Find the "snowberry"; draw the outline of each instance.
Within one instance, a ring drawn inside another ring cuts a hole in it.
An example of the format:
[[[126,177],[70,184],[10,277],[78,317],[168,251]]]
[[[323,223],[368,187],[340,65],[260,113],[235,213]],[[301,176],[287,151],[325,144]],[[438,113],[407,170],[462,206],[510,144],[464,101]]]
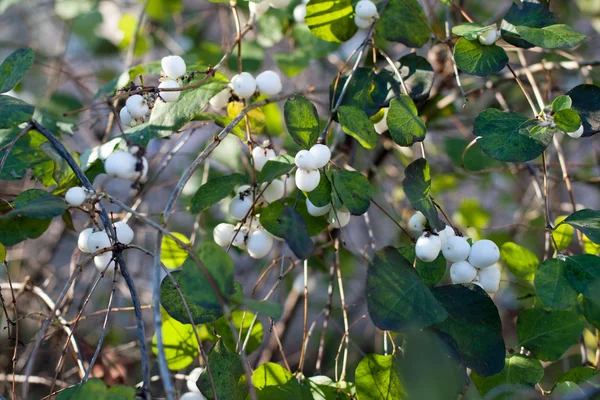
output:
[[[126,106],[120,109],[119,116],[121,121],[123,125],[127,126],[131,126],[133,119],[129,113],[127,108]]]
[[[317,144],[311,147],[310,152],[313,156],[315,160],[316,168],[321,168],[325,166],[329,163],[331,156],[331,151],[326,145],[322,144]]]
[[[172,79],[176,79],[180,77],[186,73],[186,64],[184,60],[179,56],[168,56],[161,59],[161,66],[163,71],[165,75]]]
[[[94,257],[94,263],[96,267],[97,270],[101,272],[107,270],[105,271],[109,272],[114,269],[115,265],[115,262],[113,258],[112,252],[107,252],[105,253],[104,253]]]
[[[214,108],[216,109],[220,109],[226,107],[229,102],[229,100],[231,96],[230,90],[229,88],[225,88],[209,100],[210,105]]]
[[[180,400],[207,400],[207,399],[201,392],[197,391],[191,391],[186,393],[179,397]],[[190,382],[191,381],[188,381],[188,387]],[[193,384],[196,385],[196,383]]]
[[[478,274],[479,278],[478,284],[488,293],[494,293],[498,291],[500,282],[501,274],[500,269],[496,266],[493,266],[479,270]]]
[[[261,15],[267,12],[270,6],[270,4],[269,0],[263,0],[259,2],[249,1],[249,9],[251,13],[252,14]]]
[[[272,96],[278,94],[282,89],[282,84],[280,78],[278,74],[271,70],[267,70],[258,75],[255,80],[258,91],[262,94],[266,96]]]
[[[271,7],[279,9],[285,8],[290,4],[291,0],[270,0],[270,3]]]
[[[88,228],[81,231],[78,237],[78,241],[77,243],[79,250],[85,253],[90,253],[90,250],[88,246],[88,241],[90,236],[93,232],[93,228]]]
[[[375,129],[378,134],[382,134],[388,130],[387,120],[387,116],[389,108],[385,108],[383,117],[378,122],[373,125]]]
[[[354,16],[354,21],[356,26],[361,29],[365,29],[369,28],[372,22],[370,19],[366,19],[362,18],[357,15]]]
[[[580,125],[580,126],[576,131],[572,132],[567,132],[567,136],[568,135],[573,138],[580,138],[584,132],[584,130],[583,125]]]
[[[426,217],[419,211],[417,211],[409,220],[408,224],[411,231],[421,234],[425,229],[427,221]]]
[[[313,190],[318,186],[320,179],[320,172],[317,170],[310,170],[298,169],[296,173],[296,185],[298,189],[302,191],[309,192]]]
[[[87,246],[90,252],[95,252],[102,249],[111,247],[111,242],[108,235],[105,231],[97,231],[99,232],[94,232],[90,234],[87,242]]]
[[[200,393],[200,391],[198,387],[196,382],[197,382],[200,376],[204,371],[204,368],[200,367],[196,367],[191,371],[189,372],[188,377],[189,378],[186,382],[188,390],[191,392]],[[197,400],[205,400],[205,398],[197,398]],[[180,400],[183,398],[184,397],[180,397]],[[188,400],[192,400],[190,399],[188,398]]]
[[[216,244],[222,247],[228,246],[233,236],[234,230],[234,225],[227,223],[220,223],[214,228],[213,233],[213,238]]]
[[[428,234],[423,234],[417,241],[415,247],[416,256],[421,260],[425,262],[431,262],[435,260],[438,256],[441,250],[441,242],[439,237],[434,235]]]
[[[329,213],[328,220],[332,227],[337,228],[342,228],[346,226],[350,221],[351,215],[347,208],[344,206],[337,210],[332,207]]]
[[[313,154],[306,150],[300,150],[295,157],[295,162],[296,166],[300,169],[308,170],[312,170],[316,168],[316,160]]]
[[[263,195],[262,193],[262,198],[269,203],[271,203],[280,199],[283,197],[285,189],[285,184],[280,179],[274,179],[268,187],[266,181],[261,187],[261,191],[264,190]]]
[[[450,275],[451,279],[454,284],[469,283],[473,281],[477,274],[477,270],[470,263],[466,261],[460,261],[452,264],[450,270]]]
[[[378,13],[375,4],[369,0],[361,0],[356,4],[355,9],[356,15],[363,19],[367,19],[375,17]]]
[[[251,233],[258,230],[262,230],[263,228],[261,224],[260,223],[258,216],[253,216],[247,223],[248,231]]]
[[[307,11],[306,10],[306,4],[299,4],[294,8],[293,13],[294,19],[297,23],[301,23],[304,22],[306,15]]]
[[[315,206],[307,197],[306,199],[306,205],[308,213],[312,216],[319,217],[317,216],[322,216],[326,214],[330,211],[331,207],[331,203],[329,203],[325,206],[321,207]]]
[[[487,31],[478,36],[478,39],[481,44],[487,46],[492,45],[497,41],[499,37],[499,32],[495,29],[491,29]]]
[[[140,182],[146,182],[147,178],[147,175],[149,166],[146,157],[142,157],[141,159],[142,163],[142,167],[141,171],[136,171],[134,174],[134,179],[133,180],[139,179]]]
[[[135,119],[144,117],[149,109],[145,98],[138,94],[136,94],[131,96],[126,100],[126,104],[127,110],[131,117]]]
[[[160,95],[165,102],[175,102],[179,98],[180,92],[178,91],[160,91]],[[168,89],[179,88],[181,87],[177,81],[170,79],[166,80],[159,84],[158,89]]]
[[[229,205],[229,212],[232,217],[238,220],[243,220],[252,207],[253,200],[251,196],[241,196],[244,198],[240,198],[240,196],[235,196],[231,201]]]
[[[499,260],[500,256],[500,252],[498,247],[493,241],[489,240],[479,240],[472,245],[468,260],[474,267],[479,268],[485,268],[490,266],[494,264]]]
[[[455,234],[454,230],[451,226],[447,225],[446,225],[444,230],[438,232],[437,230],[435,231],[438,235],[439,236],[442,247],[442,249],[445,245],[448,237],[455,236]]]
[[[254,167],[256,171],[261,171],[268,160],[272,159],[276,157],[275,151],[273,149],[263,148],[258,146],[253,148],[252,155]]]
[[[234,92],[241,98],[249,98],[253,96],[256,90],[256,82],[254,78],[250,73],[246,72],[242,72],[232,78],[231,83]]]
[[[243,249],[247,248],[245,246],[244,240],[245,242],[245,237],[248,233],[248,228],[243,226],[238,225],[234,229],[232,233],[232,235],[227,245],[228,245],[230,241],[234,247],[235,246]]]
[[[127,223],[122,221],[119,221],[114,224],[114,228],[116,232],[116,236],[118,241],[126,245],[132,243],[134,236],[134,231]]]
[[[455,236],[451,236],[447,238],[445,245],[442,246],[442,252],[444,257],[450,262],[454,262],[465,261],[468,257],[471,250],[471,246],[470,245],[465,237]]]
[[[268,232],[259,230],[254,232],[249,235],[247,242],[247,249],[249,254],[252,258],[259,259],[265,257],[270,251],[273,245],[273,238]]]
[[[80,187],[73,187],[69,188],[65,194],[65,201],[71,206],[76,207],[80,206],[85,202],[87,193],[84,188]]]

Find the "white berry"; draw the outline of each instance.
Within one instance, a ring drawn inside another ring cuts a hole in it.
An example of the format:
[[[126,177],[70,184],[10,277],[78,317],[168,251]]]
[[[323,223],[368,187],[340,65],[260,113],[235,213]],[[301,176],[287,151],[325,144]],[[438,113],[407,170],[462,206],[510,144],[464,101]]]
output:
[[[389,108],[385,108],[383,117],[378,122],[373,125],[375,129],[378,134],[382,134],[387,131],[388,131],[387,117]]]
[[[207,400],[205,396],[200,392],[198,391],[191,391],[186,393],[179,397],[180,400]],[[188,388],[189,390],[189,386],[191,381],[188,381]]]
[[[161,66],[163,71],[165,75],[172,79],[176,79],[180,77],[186,73],[186,64],[184,60],[179,56],[168,56],[161,59]]]
[[[127,110],[131,117],[135,119],[139,118],[143,118],[147,113],[149,109],[145,98],[138,94],[136,94],[131,96],[126,100],[126,104]]]
[[[227,223],[220,223],[214,228],[213,233],[213,238],[216,244],[222,247],[228,246],[233,236],[234,230],[234,225]]]
[[[84,188],[80,187],[73,187],[68,189],[65,195],[65,200],[70,206],[77,207],[81,206],[85,202],[87,194]]]
[[[90,236],[93,232],[93,228],[88,228],[81,231],[78,237],[78,241],[77,243],[79,250],[85,253],[90,253],[90,250],[88,246],[88,241]]]
[[[229,88],[225,88],[209,100],[210,105],[214,108],[216,109],[220,109],[226,107],[229,102],[229,100],[231,96],[230,90]]]
[[[300,191],[310,192],[315,189],[318,185],[320,180],[320,172],[317,170],[310,170],[298,169],[296,173],[296,185]]]
[[[479,240],[472,245],[468,260],[474,267],[479,268],[485,268],[490,266],[494,264],[499,260],[500,256],[500,252],[498,247],[493,241],[489,240]]]
[[[270,0],[270,3],[271,7],[279,9],[285,8],[290,4],[291,0]]]
[[[460,261],[452,264],[450,270],[450,275],[451,279],[454,284],[469,283],[473,281],[477,274],[477,270],[470,263],[466,261]]]
[[[306,10],[306,4],[299,4],[294,8],[293,13],[294,19],[297,23],[301,23],[304,22],[306,15],[307,11]]]
[[[573,138],[579,138],[583,135],[584,131],[583,125],[580,125],[580,126],[576,131],[572,132],[567,132],[567,136],[568,135]]]
[[[416,256],[421,260],[425,262],[431,262],[435,260],[438,256],[441,250],[441,242],[438,236],[433,235],[429,234],[423,234],[417,241],[415,247]]]
[[[132,154],[128,152],[124,151],[117,151],[110,154],[107,158],[104,163],[104,167],[105,171],[109,176],[116,177],[124,177],[124,179],[130,179],[135,172],[135,166],[137,162],[136,157]]]
[[[377,8],[374,3],[369,0],[361,0],[356,4],[355,9],[356,15],[363,19],[367,19],[375,17],[378,13]]]
[[[307,197],[306,199],[306,205],[308,213],[312,216],[319,217],[317,216],[322,216],[326,214],[330,211],[331,207],[331,203],[329,203],[325,206],[321,207],[315,206]]]
[[[465,261],[468,257],[471,250],[471,246],[470,245],[465,237],[456,236],[452,236],[447,238],[445,245],[442,246],[442,252],[444,257],[450,262],[454,262]]]
[[[316,160],[313,154],[306,150],[300,150],[295,157],[295,164],[299,169],[310,170],[316,169]]]
[[[126,106],[125,106],[120,110],[119,115],[120,119],[122,124],[126,126],[131,126],[133,119],[129,113]]]
[[[241,224],[238,224],[234,229],[231,236],[229,241],[230,241],[232,245],[240,248],[244,249],[246,248],[245,241],[245,237],[249,232],[247,226],[241,226]]]
[[[488,293],[494,293],[498,291],[500,282],[501,274],[500,269],[496,266],[490,266],[492,267],[482,269],[478,271],[479,280],[478,284]]]
[[[329,213],[328,220],[332,227],[337,229],[345,227],[350,221],[351,215],[347,208],[344,206],[337,210],[332,207]]]
[[[130,244],[133,240],[134,236],[134,232],[132,228],[126,223],[122,221],[119,221],[114,224],[114,226],[116,233],[117,240],[125,245]]]
[[[419,211],[418,211],[410,218],[408,223],[410,230],[416,233],[421,234],[425,229],[427,221],[426,217]]]
[[[256,171],[261,171],[268,160],[272,159],[276,157],[275,151],[271,149],[259,147],[258,146],[253,148],[252,155],[254,167]]]
[[[160,91],[160,95],[165,102],[175,102],[179,97],[181,91]],[[170,79],[164,81],[159,84],[158,89],[172,89],[181,87],[177,81]]]
[[[238,97],[247,99],[253,96],[256,90],[256,82],[254,78],[249,72],[243,72],[237,75],[232,78],[231,83],[233,90],[237,95]]]
[[[109,248],[111,247],[111,242],[108,235],[105,231],[100,231],[96,232],[90,233],[87,243],[88,248],[92,253],[102,249]]]
[[[105,271],[109,272],[114,269],[115,265],[115,263],[113,257],[112,252],[108,252],[104,253],[94,257],[94,263],[96,267],[97,270],[101,272]]]
[[[283,197],[285,189],[285,185],[282,180],[276,179],[271,182],[271,183],[268,187],[266,182],[261,186],[261,190],[264,190],[262,198],[269,203],[271,203],[280,199]]]
[[[252,258],[259,259],[265,257],[270,251],[273,245],[273,238],[268,232],[259,230],[254,232],[250,234],[247,240],[247,250],[249,254]]]
[[[243,220],[252,207],[253,200],[251,196],[243,196],[242,195],[243,199],[239,196],[235,196],[231,201],[229,205],[229,212],[232,217],[238,220]]]
[[[357,15],[354,16],[354,21],[356,26],[361,29],[365,29],[369,28],[372,23],[373,22],[369,19],[366,19],[362,18]]]
[[[261,15],[267,12],[270,6],[270,4],[269,0],[263,0],[259,2],[249,1],[249,9],[251,13],[257,15]]]
[[[310,152],[313,156],[315,160],[316,168],[321,168],[325,166],[329,163],[331,157],[331,153],[330,148],[323,144],[317,144],[311,147]]]
[[[186,382],[187,387],[190,392],[196,393],[201,395],[200,391],[197,386],[197,382],[200,376],[204,372],[204,368],[200,367],[196,367],[188,374],[188,378],[189,378]],[[197,397],[196,400],[207,400],[203,396],[201,397]],[[184,394],[180,399],[184,399]],[[192,400],[193,399],[188,397],[188,400]]]
[[[447,238],[453,236],[455,236],[455,232],[453,228],[451,227],[452,226],[446,225],[444,230],[438,232],[437,230],[435,231],[438,235],[439,236],[442,247],[442,248],[445,246]]]
[[[280,78],[278,74],[271,70],[267,70],[258,75],[255,80],[258,91],[262,94],[266,96],[272,96],[277,94],[281,92],[282,88],[282,84]]]
[[[487,31],[478,36],[478,39],[481,44],[487,46],[492,45],[498,40],[499,36],[498,31],[495,29],[491,29]]]

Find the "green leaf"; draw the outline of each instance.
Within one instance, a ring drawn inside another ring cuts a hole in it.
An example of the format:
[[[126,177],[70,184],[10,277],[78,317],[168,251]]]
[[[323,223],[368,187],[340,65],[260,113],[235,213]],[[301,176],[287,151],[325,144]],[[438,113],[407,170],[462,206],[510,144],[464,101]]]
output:
[[[198,343],[191,324],[183,324],[172,318],[166,312],[162,312],[162,333],[165,355],[169,369],[174,371],[186,368],[195,360],[198,355]],[[152,341],[152,352],[158,356],[157,337],[155,332]]]
[[[208,363],[211,368],[211,372],[217,396],[219,400],[238,400],[245,399],[248,393],[247,381],[240,356],[235,352],[230,352],[223,343],[222,340],[218,340],[208,355]],[[208,399],[214,399],[214,396],[209,378],[207,373],[202,373],[196,385]]]
[[[318,186],[312,191],[307,193],[308,198],[312,204],[318,207],[323,207],[331,203],[332,199],[332,186],[326,174],[321,172],[321,177]]]
[[[368,269],[365,293],[369,314],[375,325],[382,330],[402,331],[414,329],[421,329],[441,322],[447,318],[448,314],[421,280],[411,264],[395,249],[391,247],[385,247],[377,252]]]
[[[197,190],[191,200],[190,212],[193,214],[198,214],[227,197],[235,188],[237,186],[246,182],[246,178],[244,175],[237,173],[233,173],[233,174],[212,179],[208,181]]]
[[[417,258],[416,259],[415,246],[411,245],[412,246],[401,247],[397,249],[403,257],[411,263],[411,265],[415,265],[415,258],[416,260],[416,264],[415,268],[424,284],[430,287],[435,286],[443,277],[446,271],[446,260],[441,252],[435,260],[431,262],[425,262]]]
[[[600,329],[600,307],[597,303],[597,299],[593,300],[583,296],[578,299],[581,311],[589,323],[598,329]]]
[[[320,133],[320,128],[319,119],[316,108],[309,100],[302,96],[296,96],[286,100],[284,107],[284,115],[285,121],[288,131],[295,142],[304,149],[308,149],[316,143]]]
[[[600,304],[600,296],[598,290],[600,287],[600,257],[590,254],[579,254],[566,258],[566,272],[567,278],[574,289],[578,292]]]
[[[20,81],[29,70],[33,64],[35,55],[33,50],[30,48],[19,48],[10,54],[0,65],[0,93],[4,93],[9,91],[14,88],[16,84]]]
[[[433,86],[433,82],[435,77],[435,73],[430,63],[424,58],[414,53],[410,53],[397,60],[400,64],[399,70],[403,79],[409,95],[413,100],[418,101],[427,99]]]
[[[362,215],[368,210],[373,193],[373,189],[370,183],[366,177],[360,173],[355,171],[339,170],[335,170],[332,175],[334,188],[342,201],[352,215]]]
[[[183,5],[181,0],[149,0],[146,7],[146,12],[153,20],[160,21],[167,21],[173,18],[172,16],[177,13],[183,9]]]
[[[557,399],[569,398],[576,395],[576,398],[584,398],[588,397],[583,390],[583,389],[573,382],[569,381],[565,381],[558,384],[553,388],[552,393],[552,398]]]
[[[536,2],[527,1],[512,5],[501,24],[502,34],[502,38],[509,43],[517,47],[528,48],[535,46],[523,39],[516,29],[516,26],[525,26],[533,28],[540,28],[554,24],[556,19],[547,6]]]
[[[354,12],[351,0],[310,0],[306,6],[306,15],[304,20],[311,32],[318,38],[330,42],[344,42],[350,39],[357,30],[353,17]]]
[[[260,215],[260,223],[268,232],[275,236],[282,238],[285,233],[282,231],[280,221],[286,206],[290,207],[296,206],[296,210],[305,222],[307,226],[307,231],[310,236],[314,236],[320,233],[330,225],[324,217],[314,217],[309,215],[304,201],[300,201],[296,204],[295,197],[285,199],[285,204],[278,201],[270,204],[262,209]]]
[[[290,249],[299,259],[307,259],[314,250],[314,246],[311,239],[308,231],[307,224],[302,216],[290,206],[286,206],[279,220],[280,228],[282,235]]]
[[[357,140],[364,148],[373,149],[377,142],[377,133],[374,128],[373,124],[366,113],[362,110],[356,107],[350,106],[341,106],[338,110],[338,119],[343,131]]]
[[[557,127],[564,132],[573,132],[577,131],[582,124],[581,119],[579,115],[575,110],[569,109],[562,109],[554,114],[554,121]]]
[[[554,224],[555,227],[553,232],[553,236],[559,251],[561,251],[568,248],[574,236],[574,228],[567,224],[561,224],[567,216],[560,216],[555,219]]]
[[[465,38],[460,38],[457,42],[454,49],[454,57],[457,67],[463,72],[471,75],[484,76],[497,73],[504,69],[509,60],[505,50],[496,45],[483,45],[478,41],[470,41]]]
[[[267,301],[261,301],[249,299],[239,299],[239,303],[246,306],[249,309],[253,311],[272,318],[277,319],[281,318],[282,313],[282,309],[280,304],[275,302]]]
[[[538,297],[544,306],[556,310],[564,309],[574,305],[577,301],[578,292],[571,286],[567,277],[566,269],[566,265],[564,261],[557,259],[547,259],[539,266],[535,274],[535,278],[534,283]]]
[[[273,159],[267,161],[263,168],[260,172],[258,179],[259,182],[269,182],[280,177],[281,176],[287,174],[295,165],[295,158],[288,154],[283,155],[279,155]]]
[[[387,124],[393,140],[400,146],[408,147],[417,142],[422,142],[425,138],[426,132],[426,128],[425,124],[418,114],[418,111],[412,99],[408,96],[403,94],[391,101],[387,117]]]
[[[355,72],[347,88],[346,93],[340,105],[341,106],[353,106],[366,112],[369,117],[374,115],[389,102],[389,100],[399,94],[399,86],[389,71],[383,70],[378,74],[374,72],[371,68],[358,68]],[[343,76],[336,82],[335,78],[330,85],[330,100],[331,104],[336,104],[343,88],[349,76]]]
[[[78,400],[97,399],[101,400],[106,398],[106,394],[107,390],[106,386],[102,380],[96,378],[92,378],[80,385],[76,385],[65,390],[59,393],[56,400]]]
[[[474,372],[470,375],[473,382],[482,396],[484,396],[493,389],[502,385],[521,385],[530,387],[534,387],[544,377],[544,369],[540,362],[536,359],[513,353],[506,356],[505,365],[503,369],[498,373],[487,377],[483,377]]]
[[[570,109],[572,105],[572,101],[569,95],[562,95],[557,97],[553,100],[551,107],[551,110],[555,112],[566,109]]]
[[[466,366],[482,376],[489,376],[499,372],[504,368],[505,354],[505,346],[502,334],[502,325],[498,311],[494,303],[484,290],[477,285],[449,285],[433,288],[431,292],[448,313],[448,318],[434,327],[452,338],[456,344]]]
[[[578,366],[580,367],[575,367],[566,372],[557,380],[556,384],[569,381],[578,384],[584,383],[593,377],[599,374],[600,372],[594,368],[590,367]]]
[[[399,42],[409,47],[417,48],[421,47],[429,41],[431,33],[428,19],[423,9],[417,0],[390,0],[388,3],[377,24],[377,32],[381,34],[384,39],[395,42]]]
[[[16,98],[4,95],[0,95],[0,129],[7,129],[27,121],[33,116],[34,111],[34,107]]]
[[[591,136],[600,131],[600,87],[592,84],[582,84],[584,85],[579,85],[572,89],[566,94],[572,99],[572,109],[578,112],[582,121],[584,128],[584,132],[583,136],[587,137]]]
[[[580,33],[569,26],[564,24],[557,24],[554,25],[538,28],[523,26],[516,26],[516,29],[523,39],[537,46],[547,49],[561,49],[574,47],[585,39],[586,35]]]
[[[168,236],[163,236],[161,243],[161,261],[166,267],[171,269],[178,268],[183,264],[186,259],[188,255],[187,251],[181,248],[177,242]],[[189,239],[184,235],[175,231],[171,234],[184,243],[189,244]]]
[[[252,324],[255,315],[248,311],[233,310],[231,314],[232,321],[238,332],[241,330],[240,339],[241,337],[240,346],[243,344],[248,334],[249,329]],[[228,319],[224,316],[223,316],[216,321],[215,328],[217,333],[230,352],[235,352],[238,344],[238,337],[234,337],[230,327]],[[250,354],[260,347],[263,339],[263,326],[260,321],[257,320],[252,327],[245,350],[247,354]]]
[[[553,361],[559,359],[566,350],[576,343],[584,328],[584,324],[581,315],[571,311],[548,311],[537,308],[523,310],[519,315],[517,320],[516,327],[518,338],[518,346],[522,346],[529,350],[539,359],[543,361]]]
[[[0,242],[0,263],[4,263],[6,259],[7,252],[5,247]]]
[[[591,240],[596,244],[600,244],[600,211],[589,209],[582,209],[568,216],[561,224],[568,224],[582,232]]]
[[[106,400],[135,400],[136,392],[136,388],[132,387],[120,385],[116,385],[108,388]]]
[[[474,125],[474,135],[483,137],[478,141],[484,153],[496,160],[510,162],[525,162],[540,156],[552,140],[552,133],[543,133],[539,135],[534,135],[532,129],[536,124],[535,120],[530,119],[521,114],[512,112],[505,112],[495,109],[487,109],[480,113],[475,120]]]
[[[252,376],[252,382],[257,390],[257,396],[258,400],[269,400],[292,399],[304,400],[313,399],[307,386],[302,386],[294,376],[294,375],[278,364],[270,362],[258,365]]]
[[[432,228],[440,230],[444,229],[445,225],[439,217],[437,210],[432,201],[429,194],[431,189],[431,178],[429,165],[424,158],[420,158],[409,165],[405,170],[405,178],[402,184],[406,196],[415,209],[422,212],[428,220]]]
[[[507,268],[516,276],[521,279],[528,280],[533,280],[535,272],[540,262],[536,255],[527,249],[513,242],[508,242],[501,245],[500,253],[502,261]]]
[[[355,376],[357,393],[358,398],[362,400],[393,400],[406,399],[407,395],[406,390],[394,368],[393,363],[393,356],[387,356],[376,354],[368,354],[361,360],[356,368]]]
[[[482,34],[488,31],[496,28],[495,24],[487,26],[479,25],[481,24],[467,22],[457,25],[452,28],[452,33],[458,36],[464,37],[466,39],[470,41],[478,40],[478,37]]]

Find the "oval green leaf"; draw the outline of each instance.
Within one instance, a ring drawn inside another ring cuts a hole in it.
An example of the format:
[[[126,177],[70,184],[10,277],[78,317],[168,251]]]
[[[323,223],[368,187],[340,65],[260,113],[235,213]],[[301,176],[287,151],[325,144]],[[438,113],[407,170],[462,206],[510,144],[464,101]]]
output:
[[[465,38],[460,38],[457,42],[454,49],[454,57],[456,65],[462,72],[472,75],[481,76],[485,76],[499,72],[505,67],[509,60],[505,50],[494,44],[489,46],[483,45],[477,40],[470,41]]]

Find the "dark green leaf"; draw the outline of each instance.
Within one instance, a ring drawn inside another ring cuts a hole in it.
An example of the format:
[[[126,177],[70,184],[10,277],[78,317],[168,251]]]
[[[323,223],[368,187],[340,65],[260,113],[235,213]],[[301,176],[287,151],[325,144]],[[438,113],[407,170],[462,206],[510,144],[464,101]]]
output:
[[[586,38],[586,35],[580,33],[569,26],[564,24],[557,24],[555,25],[547,26],[542,28],[538,28],[523,26],[516,26],[516,29],[523,39],[537,46],[547,49],[561,49],[574,47]]]
[[[23,77],[29,70],[33,64],[35,54],[31,48],[21,48],[16,50],[5,59],[0,66],[0,93],[4,93],[10,91]]]
[[[471,377],[480,394],[483,396],[495,388],[504,384],[517,385],[522,385],[530,387],[534,387],[544,377],[544,369],[540,362],[536,359],[519,354],[510,354],[506,356],[504,368],[498,373],[490,376],[484,377],[479,376],[476,372],[471,373]]]
[[[600,211],[589,209],[582,209],[568,216],[562,223],[569,224],[583,233],[596,244],[600,244]]]
[[[246,177],[238,173],[233,174],[216,178],[210,180],[198,189],[191,200],[190,212],[193,214],[197,214],[201,212],[225,198],[233,191],[235,187],[246,182]]]
[[[600,371],[592,367],[579,366],[571,369],[563,374],[557,381],[556,384],[569,381],[578,384],[584,383],[594,376],[599,375]]]
[[[552,103],[551,108],[552,111],[557,112],[564,109],[570,109],[572,105],[572,101],[570,97],[566,95],[562,95],[555,98]]]
[[[446,260],[441,252],[435,260],[431,262],[425,262],[419,259],[416,259],[415,245],[408,246],[399,248],[397,249],[402,255],[405,258],[413,265],[415,265],[415,258],[416,260],[416,264],[415,268],[424,284],[431,287],[435,286],[444,276],[446,269]]]
[[[283,238],[284,232],[282,232],[280,222],[287,203],[287,206],[292,206],[296,205],[296,210],[306,223],[309,236],[315,236],[327,228],[330,225],[324,217],[314,217],[309,215],[304,201],[300,201],[296,204],[295,198],[295,196],[286,199],[284,204],[278,201],[270,204],[262,209],[260,215],[260,223],[268,232],[277,237]]]
[[[570,132],[574,132],[578,130],[582,123],[581,119],[579,115],[575,110],[569,109],[564,109],[559,111],[554,114],[554,121],[559,129],[566,133]]]
[[[357,30],[353,17],[354,12],[351,0],[310,0],[306,7],[306,12],[305,21],[312,33],[318,38],[330,42],[344,42],[351,38]]]
[[[108,388],[106,400],[136,400],[136,388],[132,387],[120,385],[116,385]]]
[[[395,96],[399,91],[399,86],[392,76],[389,71],[383,70],[377,75],[371,68],[358,68],[349,84],[344,97],[340,105],[353,106],[365,111],[369,117],[373,116]],[[349,77],[345,76],[340,78],[337,84],[335,78],[330,86],[330,100],[332,104],[336,104],[339,96],[348,78]]]
[[[290,155],[286,154],[284,155],[280,155],[273,159],[267,161],[263,168],[260,172],[258,180],[260,182],[269,182],[280,177],[281,176],[287,174],[295,165],[294,157]]]
[[[449,285],[433,288],[431,292],[448,313],[449,317],[434,327],[436,329],[450,336],[456,344],[466,366],[482,376],[489,376],[499,372],[504,368],[505,354],[505,346],[502,334],[502,325],[498,311],[494,303],[484,290],[477,285]]]
[[[523,162],[531,160],[541,155],[552,140],[552,133],[543,133],[539,135],[535,135],[530,131],[536,124],[535,120],[530,119],[521,114],[510,112],[505,112],[495,109],[487,109],[480,113],[475,120],[474,125],[474,135],[483,137],[478,141],[484,153],[497,160],[509,162]]]
[[[600,307],[597,303],[597,299],[593,300],[586,297],[581,296],[579,299],[580,308],[587,321],[595,327],[600,329]]]
[[[247,380],[240,356],[235,352],[230,352],[226,347],[221,340],[218,340],[208,355],[208,364],[210,365],[212,377],[214,383],[216,394],[219,400],[238,400],[245,399],[248,394]],[[206,397],[211,400],[215,397],[213,393],[209,377],[207,373],[202,373],[196,385]]]
[[[169,369],[174,371],[186,368],[195,360],[198,355],[198,342],[194,333],[194,326],[188,323],[184,324],[169,316],[167,312],[162,312],[162,337],[166,361]],[[152,350],[155,355],[158,355],[157,336],[155,331],[152,341]]]
[[[332,173],[333,181],[333,185],[340,198],[352,215],[362,215],[368,210],[373,193],[373,189],[370,183],[366,177],[360,173],[355,171],[337,170]]]
[[[429,195],[431,188],[431,178],[429,165],[424,158],[420,158],[409,165],[405,170],[405,178],[402,184],[406,196],[415,209],[422,212],[428,220],[432,228],[440,230],[444,229],[445,225],[439,217],[437,210],[432,201]]]
[[[308,198],[312,204],[318,207],[323,207],[332,202],[332,187],[331,183],[327,177],[327,175],[321,172],[321,177],[318,186],[312,191],[307,193]]]
[[[415,53],[409,53],[399,59],[400,67],[399,69],[405,85],[411,98],[416,101],[424,100],[428,98],[433,85],[435,73],[430,63],[424,58],[419,56]]]
[[[463,37],[470,41],[478,40],[478,36],[492,29],[496,30],[496,25],[485,26],[475,23],[468,22],[457,25],[452,28],[452,33],[459,36]]]
[[[425,140],[426,130],[425,124],[418,114],[418,111],[412,99],[408,96],[403,94],[391,101],[387,117],[387,125],[392,138],[398,145],[408,147],[417,142]]]
[[[571,311],[548,311],[537,308],[523,310],[518,317],[516,327],[519,342],[518,345],[524,347],[529,350],[539,359],[543,361],[553,361],[559,359],[566,350],[576,343],[584,328],[584,324],[581,315]]]
[[[369,266],[365,291],[369,313],[375,325],[382,330],[402,331],[416,329],[421,329],[441,322],[447,318],[448,314],[421,280],[411,264],[395,249],[391,247],[387,247],[378,251]]]
[[[0,129],[7,129],[29,120],[33,115],[34,111],[34,107],[18,99],[4,95],[0,95]]]
[[[106,399],[107,388],[103,381],[96,378],[92,378],[80,385],[75,385],[59,393],[56,400],[79,400],[96,399],[101,400]]]
[[[558,384],[553,388],[551,399],[560,399],[571,398],[572,396],[576,396],[576,398],[584,398],[588,397],[583,390],[583,389],[573,382],[569,381],[565,381]]]
[[[587,137],[591,136],[600,131],[600,87],[592,84],[583,84],[577,86],[566,93],[572,100],[572,109],[578,112],[582,120],[582,123],[584,127],[584,132],[583,136]]]
[[[309,100],[302,96],[296,96],[286,101],[284,107],[284,117],[288,131],[297,144],[307,150],[316,143],[320,133],[320,128],[319,119],[316,108]]]
[[[478,40],[474,41],[470,41],[465,38],[460,38],[457,42],[454,49],[454,57],[457,67],[463,72],[471,75],[484,76],[497,73],[504,69],[509,60],[505,50],[496,45],[482,45]]]
[[[350,106],[341,106],[338,110],[338,119],[343,131],[347,134],[353,137],[364,147],[368,149],[372,149],[375,147],[377,140],[377,133],[372,122],[364,111],[356,107]]]
[[[593,300],[598,302],[600,305],[600,296],[599,292],[600,286],[600,257],[590,254],[579,254],[566,258],[566,274],[570,283],[576,291]]]
[[[512,273],[519,278],[526,280],[533,280],[535,272],[540,262],[535,254],[523,247],[513,242],[507,242],[502,245],[500,253],[501,254],[501,258],[505,266],[507,266]]]
[[[314,250],[314,246],[311,239],[308,231],[307,224],[302,216],[290,206],[286,206],[279,220],[280,228],[282,235],[290,249],[299,259],[307,259]]]
[[[521,38],[520,34],[516,31],[516,26],[525,26],[533,28],[540,28],[554,24],[556,19],[547,6],[536,2],[527,1],[512,5],[501,24],[502,34],[502,38],[509,43],[517,47],[528,48],[534,47],[534,45]]]
[[[17,216],[41,219],[51,218],[62,215],[68,208],[64,200],[60,197],[51,194],[43,190],[37,189],[29,189],[18,195],[13,204],[14,209],[3,216],[13,215],[13,214]]]
[[[361,400],[397,400],[407,398],[407,394],[403,384],[397,374],[393,364],[394,360],[392,355],[387,356],[376,354],[367,354],[360,362],[356,368],[355,374],[357,395]]]
[[[423,9],[417,0],[390,0],[381,16],[377,26],[377,32],[381,34],[383,38],[389,41],[398,42],[402,43],[409,47],[417,48],[421,47],[429,41],[431,33],[428,19]]]
[[[546,307],[556,310],[568,308],[576,303],[578,294],[576,290],[571,286],[567,278],[566,269],[566,265],[564,261],[557,259],[547,259],[539,266],[535,275],[534,283],[537,294],[542,304]]]

